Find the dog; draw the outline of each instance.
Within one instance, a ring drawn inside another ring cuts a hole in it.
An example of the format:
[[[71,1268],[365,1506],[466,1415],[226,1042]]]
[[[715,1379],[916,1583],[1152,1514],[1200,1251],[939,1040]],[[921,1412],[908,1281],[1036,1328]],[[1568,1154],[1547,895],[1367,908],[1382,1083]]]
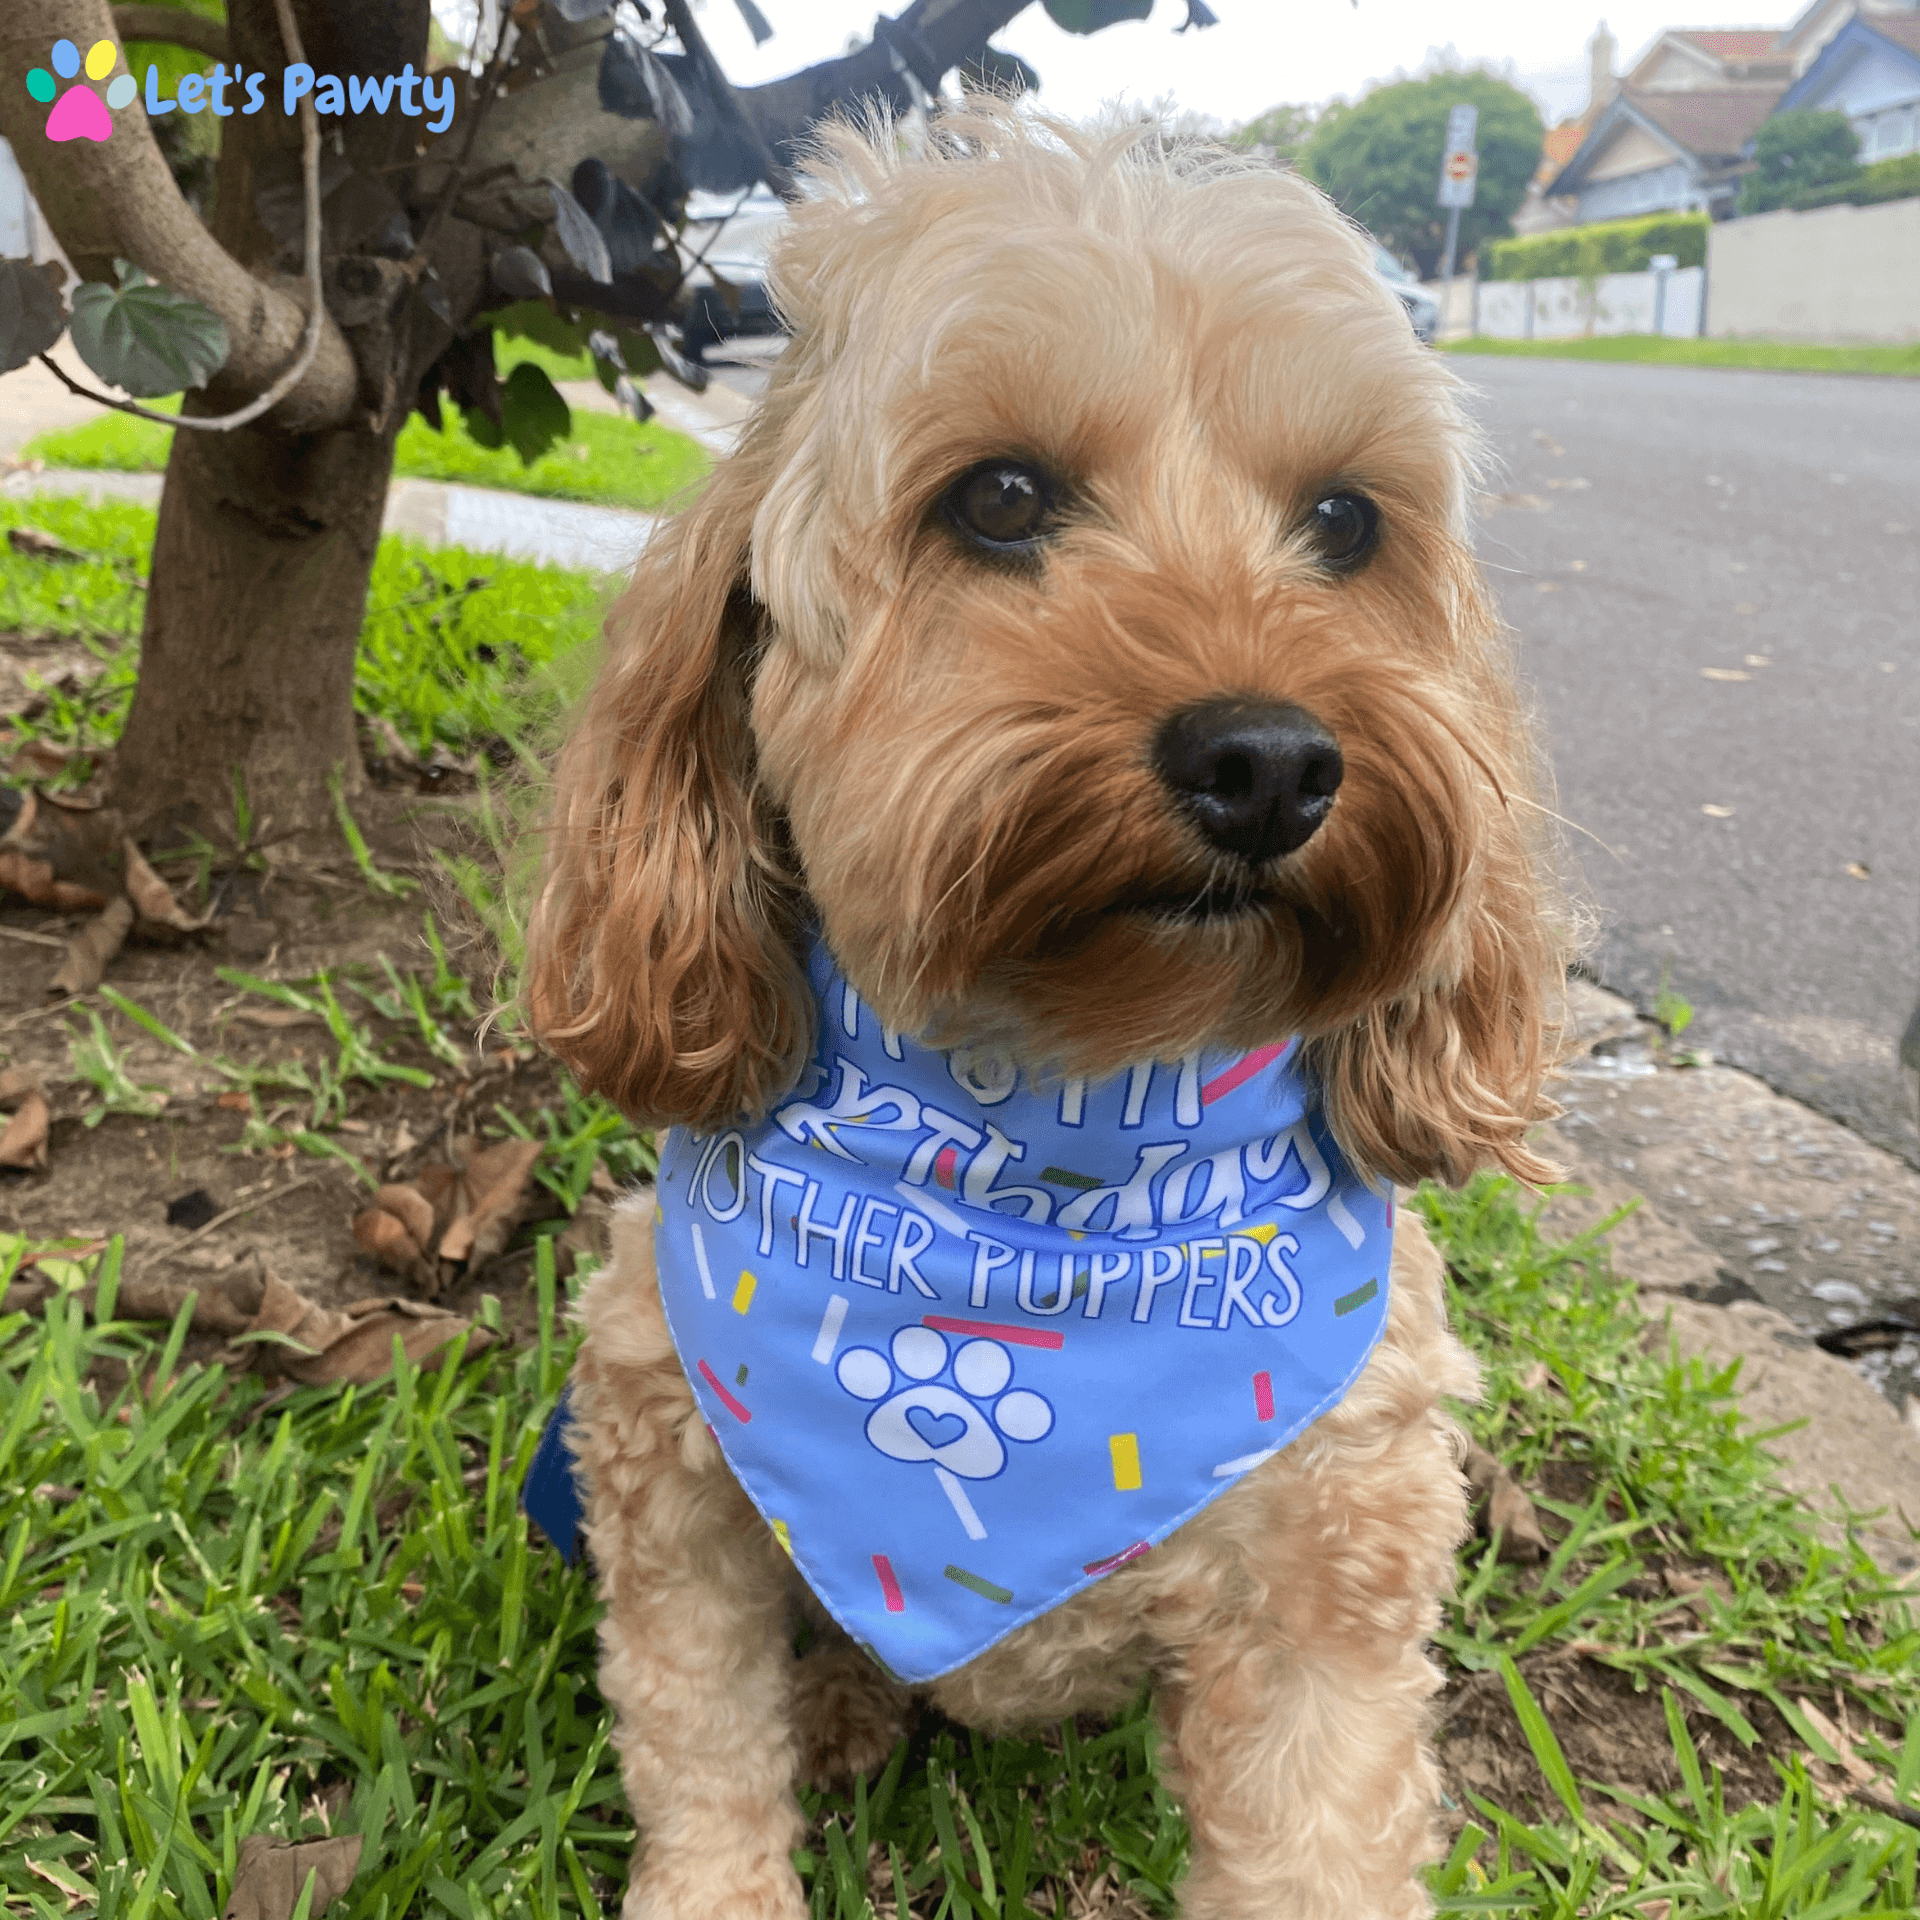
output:
[[[1391,1183],[1553,1173],[1530,1147],[1564,974],[1564,928],[1508,646],[1469,551],[1476,442],[1445,364],[1415,339],[1359,232],[1298,176],[1135,120],[1078,128],[978,97],[909,144],[885,123],[823,131],[770,275],[792,338],[736,451],[643,554],[559,771],[526,977],[534,1027],[583,1081],[668,1136],[657,1194],[616,1216],[610,1262],[584,1290],[571,1434],[604,1610],[601,1677],[639,1838],[624,1912],[634,1920],[800,1920],[796,1779],[866,1771],[885,1759],[916,1699],[987,1731],[1119,1706],[1151,1682],[1166,1768],[1193,1827],[1186,1920],[1420,1915],[1439,1784],[1426,1733],[1439,1676],[1426,1653],[1467,1515],[1443,1400],[1475,1393],[1475,1369],[1446,1326],[1441,1262]]]

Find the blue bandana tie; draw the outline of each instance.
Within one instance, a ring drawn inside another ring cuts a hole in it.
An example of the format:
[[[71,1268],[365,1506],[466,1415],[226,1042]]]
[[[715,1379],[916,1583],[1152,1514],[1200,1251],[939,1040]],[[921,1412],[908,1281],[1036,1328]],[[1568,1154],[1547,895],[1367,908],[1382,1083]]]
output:
[[[884,1028],[816,945],[811,961],[820,1045],[796,1092],[760,1125],[701,1137],[675,1131],[660,1164],[656,1252],[662,1301],[689,1380],[730,1466],[812,1587],[850,1634],[902,1680],[936,1678],[1155,1544],[1339,1401],[1377,1342],[1386,1317],[1392,1206],[1350,1174],[1286,1045],[1035,1087],[990,1049],[926,1050]]]

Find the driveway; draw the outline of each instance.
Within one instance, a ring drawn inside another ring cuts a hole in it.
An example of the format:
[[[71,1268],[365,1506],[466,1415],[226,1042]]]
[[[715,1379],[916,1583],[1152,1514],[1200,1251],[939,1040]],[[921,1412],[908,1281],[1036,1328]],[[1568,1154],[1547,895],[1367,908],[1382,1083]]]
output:
[[[1601,981],[1649,1012],[1663,979],[1697,1011],[1687,1038],[1920,1164],[1920,1137],[1894,1052],[1920,977],[1920,381],[1460,357],[1456,362],[1501,464],[1480,542],[1537,696],[1578,866],[1600,918],[1590,966]]]

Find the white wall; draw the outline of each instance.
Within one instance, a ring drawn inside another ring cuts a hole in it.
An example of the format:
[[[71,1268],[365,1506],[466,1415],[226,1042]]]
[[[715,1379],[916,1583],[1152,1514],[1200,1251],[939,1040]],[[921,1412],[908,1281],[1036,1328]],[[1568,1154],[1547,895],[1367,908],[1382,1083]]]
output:
[[[1783,210],[1714,225],[1709,234],[1708,274],[1712,290],[1707,329],[1715,337],[1752,336],[1783,340],[1898,343],[1920,341],[1920,197],[1867,207],[1836,206],[1801,212]]]
[[[1482,282],[1478,289],[1477,332],[1494,337],[1552,339],[1655,331],[1656,275],[1650,272],[1600,276],[1590,297],[1579,278],[1565,277],[1522,282]],[[1701,267],[1680,269],[1668,275],[1659,331],[1667,336],[1692,337],[1701,332],[1701,306],[1705,275]]]

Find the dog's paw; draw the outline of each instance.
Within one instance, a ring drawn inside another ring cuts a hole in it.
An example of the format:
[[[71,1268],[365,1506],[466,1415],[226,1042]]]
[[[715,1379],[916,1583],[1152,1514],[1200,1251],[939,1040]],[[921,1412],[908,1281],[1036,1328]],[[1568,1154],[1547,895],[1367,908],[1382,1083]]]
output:
[[[1045,1438],[1055,1424],[1052,1406],[1040,1393],[1011,1386],[1014,1360],[1005,1345],[985,1337],[969,1338],[954,1353],[939,1330],[915,1323],[893,1333],[889,1355],[868,1347],[850,1347],[840,1358],[835,1372],[841,1388],[860,1400],[878,1402],[864,1428],[869,1442],[888,1457],[908,1463],[929,1463],[964,1480],[995,1478],[1007,1465],[1006,1439],[1029,1444]]]
[[[909,1697],[854,1646],[844,1643],[814,1650],[796,1664],[793,1695],[793,1721],[798,1751],[798,1775],[820,1788],[879,1770],[905,1730]]]

